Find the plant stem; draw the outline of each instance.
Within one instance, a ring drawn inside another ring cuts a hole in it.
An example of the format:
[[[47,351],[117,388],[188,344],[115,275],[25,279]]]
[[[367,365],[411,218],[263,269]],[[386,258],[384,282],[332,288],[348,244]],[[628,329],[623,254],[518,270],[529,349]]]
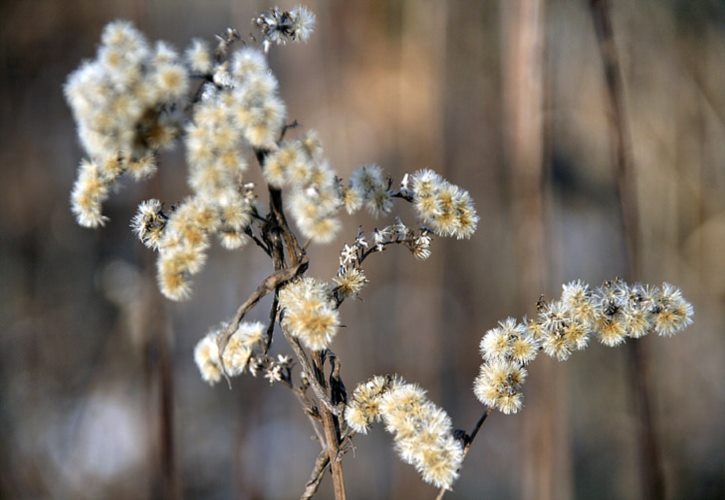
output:
[[[263,239],[270,251],[276,275],[283,279],[267,279],[258,289],[258,295],[278,290],[286,281],[303,273],[307,267],[307,259],[294,234],[289,228],[284,211],[281,190],[268,187],[270,209],[268,225],[264,231]],[[312,352],[312,367],[301,345],[282,329],[284,336],[288,341],[300,363],[320,404],[318,408],[322,421],[325,440],[325,450],[329,461],[333,484],[335,500],[346,500],[342,463],[338,458],[340,440],[339,423],[337,417],[339,410],[332,404],[328,395],[328,386],[324,377],[324,358],[321,352]],[[263,170],[267,151],[257,149],[256,154],[259,165]],[[314,494],[317,488],[313,483],[313,489],[309,483],[303,495],[309,493]],[[319,468],[320,480],[325,468]],[[285,261],[285,250],[289,263],[288,268]]]
[[[326,442],[326,448],[329,458],[334,494],[336,500],[345,500],[346,496],[342,463],[338,458],[338,454],[340,442],[339,422],[337,418],[330,410],[327,406],[323,405],[320,408]],[[324,376],[324,359],[321,352],[315,351],[312,355],[313,362],[318,380],[319,384],[326,390],[327,386]]]
[[[464,443],[463,454],[463,458],[464,460],[468,452],[480,429],[488,417],[491,413],[492,409],[487,407],[479,418],[471,432],[465,435],[463,439]],[[447,491],[445,488],[441,488],[437,496],[436,495],[436,500],[441,500],[444,496]]]
[[[324,474],[325,470],[330,462],[328,453],[326,449],[323,449],[318,456],[315,462],[313,469],[307,482],[305,490],[299,500],[309,500],[316,494]]]

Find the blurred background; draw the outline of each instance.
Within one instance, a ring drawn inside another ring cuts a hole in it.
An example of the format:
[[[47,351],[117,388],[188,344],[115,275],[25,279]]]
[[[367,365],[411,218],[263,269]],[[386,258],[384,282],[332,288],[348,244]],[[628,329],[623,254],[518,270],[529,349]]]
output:
[[[272,267],[253,244],[233,253],[215,247],[188,303],[171,303],[158,296],[153,257],[130,233],[128,224],[139,201],[154,196],[170,203],[186,195],[183,152],[165,154],[157,177],[141,184],[126,183],[104,208],[111,223],[96,232],[76,226],[69,209],[69,194],[82,153],[61,88],[67,75],[95,51],[103,25],[116,17],[132,20],[151,40],[164,39],[183,50],[194,36],[210,39],[230,26],[249,33],[253,15],[275,4],[241,0],[3,1],[0,7],[0,498],[295,498],[300,494],[319,449],[293,395],[283,387],[246,376],[211,388],[202,381],[193,362],[193,346],[209,328],[229,317]],[[370,283],[359,300],[346,302],[341,310],[345,327],[334,341],[348,389],[375,374],[396,373],[425,387],[461,428],[471,429],[483,409],[470,390],[480,362],[477,346],[482,334],[507,316],[533,315],[538,296],[558,297],[561,283],[578,277],[592,284],[633,272],[627,262],[618,205],[609,100],[590,6],[586,0],[464,1],[407,0],[380,2],[310,0],[305,4],[317,14],[318,27],[310,43],[272,49],[271,60],[291,117],[318,131],[332,164],[344,178],[360,163],[378,162],[396,182],[407,172],[430,166],[472,193],[481,218],[478,234],[466,241],[434,240],[431,260],[418,263],[403,249],[393,248],[365,262]],[[524,410],[515,417],[494,413],[482,429],[448,498],[599,499],[649,497],[653,463],[667,499],[725,498],[725,106],[725,4],[720,0],[613,0],[611,21],[622,75],[622,94],[640,223],[637,280],[676,283],[695,307],[695,325],[673,339],[645,337],[636,352],[627,346],[611,349],[595,343],[564,364],[540,357],[531,367]],[[391,438],[379,425],[344,460],[349,498],[433,498],[436,492],[393,452]],[[310,275],[327,280],[335,274],[339,249],[354,238],[359,223],[368,230],[386,223],[363,214],[345,220],[346,228],[334,244],[312,248]],[[640,378],[645,374],[651,432],[642,432]],[[654,462],[641,458],[640,447],[646,435],[654,445]],[[266,321],[268,302],[263,302],[249,318]],[[332,498],[330,480],[325,478],[318,497]],[[413,223],[410,207],[400,207],[402,218]],[[274,353],[288,351],[276,338]]]

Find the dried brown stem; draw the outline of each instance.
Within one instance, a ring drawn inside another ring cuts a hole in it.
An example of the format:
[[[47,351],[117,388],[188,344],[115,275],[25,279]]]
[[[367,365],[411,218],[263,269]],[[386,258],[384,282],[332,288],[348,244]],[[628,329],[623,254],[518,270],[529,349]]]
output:
[[[308,417],[315,433],[316,437],[323,448],[325,447],[325,441],[324,436],[317,423],[322,419],[318,408],[308,397],[306,393],[306,385],[296,386],[289,380],[283,380],[282,382],[293,392],[300,403],[306,416]]]
[[[267,328],[263,353],[267,355],[271,347],[278,310],[279,295],[276,289],[273,296],[273,301],[272,305],[270,309],[269,320],[269,324]]]
[[[286,282],[304,273],[309,265],[306,254],[288,225],[283,207],[282,194],[279,189],[268,187],[270,212],[264,219],[254,212],[256,217],[264,223],[261,229],[261,240],[251,235],[253,240],[271,257],[275,272],[266,278],[255,291],[238,309],[234,317],[217,339],[223,372],[227,372],[223,363],[223,352],[231,337],[248,311],[258,303],[261,298],[274,291],[275,296],[270,313],[270,324],[267,331],[265,353],[269,350],[278,310],[277,292]],[[345,492],[340,450],[340,436],[338,416],[342,414],[344,397],[337,397],[334,405],[328,393],[328,386],[323,375],[324,355],[319,352],[313,352],[311,363],[299,341],[282,328],[282,332],[296,356],[308,383],[321,405],[316,406],[306,397],[306,386],[295,388],[290,379],[285,382],[295,393],[311,423],[319,440],[324,447],[323,451],[332,473],[333,487],[336,500],[345,500]],[[325,470],[324,460],[318,458],[313,474],[303,494],[303,498],[309,498],[316,492]],[[333,365],[332,384],[337,390],[336,394],[344,394],[344,386],[339,377],[339,363]],[[254,150],[259,164],[263,170],[268,150]],[[323,433],[319,430],[316,419],[321,419],[323,426]]]
[[[240,305],[232,319],[224,330],[217,338],[220,359],[222,363],[222,367],[226,372],[226,368],[223,365],[223,354],[227,344],[248,311],[252,309],[259,301],[262,298],[275,290],[286,282],[303,273],[307,269],[308,263],[307,259],[303,258],[295,267],[281,269],[268,276],[249,297],[244,303]]]
[[[317,378],[315,374],[316,369],[310,362],[303,348],[297,339],[293,337],[282,327],[282,332],[297,358],[302,368],[302,370],[306,375],[315,396],[329,412],[336,416],[341,414],[342,410],[333,403],[327,395],[327,389]]]
[[[342,463],[338,454],[341,441],[338,418],[326,407],[321,408],[323,427],[326,440],[326,450],[329,456],[331,473],[333,485],[333,489],[336,500],[344,500],[346,497],[343,472]],[[321,352],[316,351],[312,353],[312,357],[315,370],[318,381],[323,388],[327,389],[327,385],[324,378],[324,359]]]
[[[255,235],[250,227],[245,228],[245,234],[247,234],[255,243],[258,246],[271,258],[271,252],[267,245]]]
[[[299,500],[309,500],[315,495],[324,476],[325,471],[330,462],[329,456],[327,450],[323,449],[318,456],[315,462],[313,469],[307,482],[306,487]]]

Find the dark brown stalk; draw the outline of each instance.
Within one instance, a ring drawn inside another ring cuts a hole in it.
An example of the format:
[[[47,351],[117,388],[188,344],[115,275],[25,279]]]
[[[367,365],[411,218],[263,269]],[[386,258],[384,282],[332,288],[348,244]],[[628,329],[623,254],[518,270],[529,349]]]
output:
[[[175,461],[173,401],[174,388],[173,379],[173,369],[171,333],[168,328],[161,328],[159,333],[161,338],[159,342],[159,380],[160,384],[159,391],[159,409],[160,413],[159,417],[161,444],[161,460],[164,486],[163,486],[164,498],[173,499],[180,497],[177,485]]]
[[[148,337],[147,354],[149,375],[156,378],[157,402],[155,409],[157,413],[158,479],[151,492],[152,496],[159,496],[166,499],[176,499],[181,497],[181,489],[175,456],[176,450],[174,427],[174,361],[173,357],[174,337],[171,323],[163,299],[158,290],[154,279],[149,277],[144,293],[148,294],[149,300],[145,302],[143,317],[145,332]],[[160,173],[147,188],[145,199],[151,198],[151,193],[157,192],[162,184],[162,178]],[[143,261],[147,270],[155,268],[153,256],[145,251]],[[152,276],[151,272],[145,275]]]
[[[273,291],[277,292],[284,282],[303,273],[307,267],[307,259],[294,234],[290,229],[284,213],[281,190],[269,187],[270,205],[269,223],[263,237],[272,255],[275,272],[258,288],[259,296]],[[337,416],[341,412],[331,403],[328,393],[328,386],[323,376],[324,358],[320,352],[313,352],[311,366],[302,347],[297,340],[288,335],[283,328],[283,333],[291,346],[306,375],[312,389],[321,404],[318,408],[322,422],[325,441],[325,450],[329,459],[335,499],[342,500],[346,498],[342,465],[338,457],[340,435]],[[266,151],[256,151],[256,158],[263,169]],[[224,346],[228,341],[230,327],[224,333]],[[237,317],[244,315],[244,303],[238,312]],[[286,267],[285,258],[285,249],[290,267]],[[253,295],[247,302],[260,300]],[[275,275],[279,277],[270,280]],[[320,474],[325,471],[322,467]]]
[[[610,126],[613,143],[613,166],[616,179],[621,224],[626,247],[627,263],[627,281],[635,281],[639,276],[639,219],[634,168],[631,152],[631,140],[625,110],[623,86],[619,61],[614,38],[611,17],[611,6],[609,0],[590,0],[590,8],[602,62],[610,111]],[[627,343],[630,373],[635,382],[633,395],[638,423],[637,433],[642,483],[642,497],[648,499],[660,499],[665,497],[665,485],[660,453],[660,446],[651,409],[652,382],[648,372],[646,355],[640,342]]]
[[[329,459],[334,493],[336,500],[344,500],[346,497],[343,472],[342,463],[338,456],[339,446],[341,441],[338,418],[326,406],[320,407],[324,433],[326,440],[326,448]],[[315,351],[312,355],[313,362],[315,370],[315,375],[318,379],[319,383],[326,391],[328,387],[324,377],[324,359],[321,352]]]

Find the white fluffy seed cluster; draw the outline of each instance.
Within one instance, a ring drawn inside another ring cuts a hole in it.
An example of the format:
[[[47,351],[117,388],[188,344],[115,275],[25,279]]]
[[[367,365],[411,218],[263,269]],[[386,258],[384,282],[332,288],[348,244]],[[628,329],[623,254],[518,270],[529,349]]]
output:
[[[352,214],[365,206],[374,217],[390,213],[393,205],[390,181],[383,174],[382,168],[374,163],[356,168],[351,175],[348,186],[342,192],[342,202],[348,213]]]
[[[299,339],[305,347],[315,351],[323,350],[328,347],[336,334],[340,323],[339,314],[332,299],[327,284],[309,277],[304,277],[290,283],[279,292],[279,300],[281,323],[282,327],[291,335]]]
[[[316,17],[311,11],[303,6],[297,6],[287,11],[276,7],[268,11],[261,14],[253,20],[255,24],[264,36],[263,45],[266,51],[272,44],[283,45],[289,41],[296,42],[306,42],[309,38],[314,30],[316,22]]]
[[[527,371],[524,367],[534,359],[538,353],[539,345],[524,325],[509,317],[497,327],[488,331],[481,340],[480,349],[484,360],[474,384],[474,393],[481,402],[490,407],[496,408],[506,414],[517,413],[523,404],[523,394],[521,389],[527,375]]]
[[[422,169],[412,175],[410,181],[410,187],[406,188],[412,196],[415,209],[422,221],[431,227],[434,233],[440,236],[454,236],[458,239],[470,238],[476,230],[479,219],[470,194],[465,190],[447,181],[431,169]]]
[[[135,215],[131,221],[131,227],[133,231],[144,245],[154,250],[158,250],[168,218],[163,211],[162,203],[157,199],[151,199],[142,202],[139,206]]]
[[[620,280],[609,281],[594,290],[579,280],[563,285],[561,299],[550,302],[539,302],[537,318],[519,323],[510,317],[482,337],[480,347],[484,362],[474,383],[474,393],[483,404],[509,414],[519,411],[523,403],[522,387],[527,374],[525,367],[535,358],[539,350],[561,361],[568,359],[573,352],[586,348],[592,335],[603,344],[612,347],[624,343],[627,338],[639,338],[653,331],[662,336],[671,336],[683,330],[692,323],[693,308],[682,296],[681,291],[667,282],[658,287],[637,283],[630,285]]]
[[[291,214],[303,235],[316,243],[327,243],[333,240],[342,226],[336,215],[341,206],[337,179],[334,171],[323,157],[323,149],[315,131],[310,131],[301,139],[282,143],[278,149],[267,155],[264,164],[264,174],[269,185],[278,189],[289,188],[289,206]]]
[[[407,383],[399,378],[376,376],[356,388],[345,412],[345,419],[349,426],[357,432],[365,434],[372,423],[382,421],[387,431],[393,434],[396,450],[404,462],[414,465],[424,480],[438,488],[449,489],[457,477],[463,458],[463,447],[461,442],[454,437],[450,418],[445,411],[427,399],[425,391],[416,385]]]
[[[198,192],[183,201],[167,216],[150,214],[148,205],[142,204],[132,222],[133,229],[147,246],[158,249],[157,276],[160,289],[167,298],[177,300],[187,299],[191,292],[191,277],[201,271],[205,262],[211,236],[217,234],[224,248],[231,249],[237,248],[246,242],[244,231],[250,220],[250,212],[254,198],[253,185],[246,185],[236,190],[230,189],[223,195],[211,197],[202,192]],[[157,231],[145,239],[147,222],[162,219],[164,223],[162,227],[153,226]]]
[[[245,231],[251,220],[251,212],[254,200],[253,185],[244,184],[243,175],[248,165],[242,153],[244,146],[248,144],[257,149],[274,148],[285,114],[284,105],[277,95],[277,81],[270,72],[265,57],[260,51],[250,48],[242,48],[231,56],[231,67],[226,61],[213,68],[215,84],[208,83],[202,92],[201,101],[195,106],[192,121],[186,128],[186,146],[189,169],[188,182],[194,194],[179,205],[170,216],[159,245],[158,277],[161,290],[168,298],[179,300],[188,297],[191,289],[190,277],[200,271],[203,266],[210,236],[217,235],[223,247],[230,249],[240,248],[246,241]],[[192,46],[193,57],[203,60],[201,48]],[[201,68],[203,61],[195,61]]]
[[[252,358],[255,349],[260,343],[264,335],[264,324],[257,322],[251,323],[241,322],[237,329],[228,341],[222,357],[220,356],[217,339],[220,333],[226,329],[226,325],[222,325],[218,328],[211,331],[198,342],[194,351],[194,358],[203,380],[212,385],[220,381],[222,376],[222,358],[227,375],[234,376],[242,374]]]
[[[82,161],[72,195],[72,209],[81,225],[95,227],[103,224],[102,205],[120,175],[126,171],[138,179],[156,171],[155,156],[159,149],[171,146],[180,129],[180,113],[188,102],[189,70],[210,79],[193,102],[191,122],[185,127],[185,141],[192,194],[165,214],[159,200],[148,200],[140,205],[131,225],[142,242],[159,253],[157,268],[160,288],[169,299],[178,300],[188,297],[191,290],[190,277],[202,270],[211,236],[217,235],[224,248],[236,249],[246,241],[245,231],[250,222],[253,199],[252,186],[243,184],[243,174],[248,166],[242,152],[246,144],[258,150],[275,149],[285,116],[285,108],[277,92],[278,83],[269,70],[264,53],[252,48],[242,48],[223,61],[214,61],[204,41],[194,40],[183,61],[172,47],[162,41],[152,47],[129,22],[117,21],[105,27],[96,59],[84,64],[69,77],[64,90],[78,124],[81,141],[90,159]]]
[[[137,180],[153,174],[156,169],[155,155],[159,149],[170,147],[178,133],[180,120],[175,105],[186,96],[189,85],[188,73],[174,49],[162,41],[151,47],[141,33],[128,21],[115,21],[105,27],[96,59],[85,62],[69,76],[64,88],[66,99],[77,123],[81,144],[89,158],[81,162],[71,197],[72,210],[79,224],[86,227],[99,227],[107,220],[102,214],[102,204],[107,198],[112,186],[122,173],[127,173]]]

